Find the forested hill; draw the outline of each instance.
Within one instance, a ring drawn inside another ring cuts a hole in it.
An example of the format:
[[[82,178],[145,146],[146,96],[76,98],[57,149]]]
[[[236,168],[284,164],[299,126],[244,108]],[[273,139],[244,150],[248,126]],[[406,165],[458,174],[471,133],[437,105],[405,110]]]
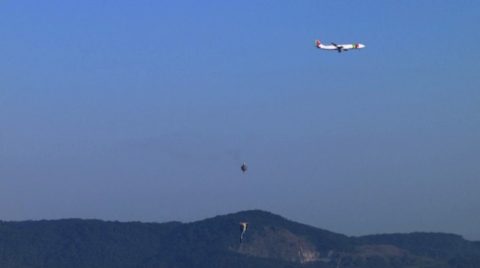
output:
[[[480,243],[468,241],[457,235],[436,233],[422,233],[375,235],[360,237],[350,237],[294,222],[268,212],[254,210],[220,216],[191,223],[172,222],[168,223],[112,222],[74,219],[43,221],[0,222],[0,267],[163,267],[180,268],[249,267],[255,268],[284,267],[294,268],[307,267],[367,267],[371,268],[412,267],[480,267]],[[244,235],[244,240],[240,242],[240,222],[248,222],[249,226]]]

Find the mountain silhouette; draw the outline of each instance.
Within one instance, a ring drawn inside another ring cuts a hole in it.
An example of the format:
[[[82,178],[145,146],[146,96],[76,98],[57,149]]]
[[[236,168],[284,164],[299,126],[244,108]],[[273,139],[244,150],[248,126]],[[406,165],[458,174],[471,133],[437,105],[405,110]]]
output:
[[[172,222],[164,223],[114,222],[74,219],[12,222],[0,222],[0,267],[163,267],[176,268],[249,267],[256,268],[283,267],[287,268],[334,267],[352,268],[357,267],[381,268],[398,267],[436,267],[480,267],[480,243],[466,240],[455,234],[432,233],[388,234],[351,237],[291,221],[280,216],[262,210],[249,210],[189,223]],[[250,223],[242,241],[240,241],[240,222]]]

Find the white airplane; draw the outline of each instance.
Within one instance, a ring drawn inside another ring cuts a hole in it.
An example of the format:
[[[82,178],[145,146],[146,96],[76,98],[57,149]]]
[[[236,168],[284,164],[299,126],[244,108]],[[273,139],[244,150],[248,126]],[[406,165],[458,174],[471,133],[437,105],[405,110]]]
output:
[[[320,42],[320,40],[315,40],[315,46],[320,49],[329,50],[335,50],[339,52],[351,50],[349,49],[360,49],[365,47],[365,45],[360,43],[346,44],[337,44],[332,42],[331,45],[325,45]]]

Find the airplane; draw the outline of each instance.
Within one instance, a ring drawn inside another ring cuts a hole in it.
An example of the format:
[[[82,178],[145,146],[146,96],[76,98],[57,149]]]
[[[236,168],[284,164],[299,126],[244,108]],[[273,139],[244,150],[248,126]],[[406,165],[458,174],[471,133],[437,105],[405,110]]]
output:
[[[346,44],[337,44],[332,42],[331,45],[325,45],[320,42],[320,40],[315,40],[315,46],[320,49],[329,50],[337,50],[340,54],[340,52],[347,51],[351,49],[358,49],[365,48],[365,45],[360,43]]]

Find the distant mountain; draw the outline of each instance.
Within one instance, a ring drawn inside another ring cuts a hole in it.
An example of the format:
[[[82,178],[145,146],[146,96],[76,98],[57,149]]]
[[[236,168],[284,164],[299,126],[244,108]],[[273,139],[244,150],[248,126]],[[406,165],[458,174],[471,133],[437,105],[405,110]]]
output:
[[[350,237],[294,222],[268,212],[254,210],[220,216],[191,223],[172,222],[168,223],[112,222],[73,219],[46,221],[0,222],[0,267],[149,267],[190,268],[240,267],[261,268],[286,268],[341,267],[345,268],[362,267],[375,268],[406,267],[410,268],[421,267],[443,268],[452,267],[480,267],[480,242],[468,241],[457,235],[437,233],[421,233],[374,235],[359,237]],[[241,243],[239,222],[249,222],[249,226]]]

